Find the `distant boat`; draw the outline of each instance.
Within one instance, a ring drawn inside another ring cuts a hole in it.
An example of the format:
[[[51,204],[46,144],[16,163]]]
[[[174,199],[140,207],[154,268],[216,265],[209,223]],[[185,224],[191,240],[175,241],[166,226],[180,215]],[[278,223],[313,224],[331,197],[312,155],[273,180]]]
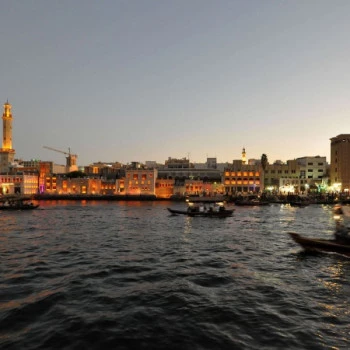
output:
[[[241,206],[258,206],[267,205],[271,204],[269,202],[264,200],[257,196],[253,195],[251,196],[247,196],[242,198],[235,201],[235,204]]]
[[[310,200],[306,197],[304,197],[296,195],[292,195],[287,198],[287,202],[292,206],[297,207],[305,207],[309,205],[310,204]]]
[[[39,207],[39,205],[31,202],[30,198],[26,197],[10,196],[6,196],[1,198],[0,203],[0,211],[10,211],[27,210],[31,210],[35,209]]]
[[[167,209],[171,214],[178,215],[178,214],[182,215],[186,215],[192,217],[215,217],[219,218],[228,217],[232,215],[234,211],[234,208],[227,209],[224,205],[224,203],[221,199],[206,197],[195,197],[187,200],[188,205],[187,209],[183,210],[168,208]]]

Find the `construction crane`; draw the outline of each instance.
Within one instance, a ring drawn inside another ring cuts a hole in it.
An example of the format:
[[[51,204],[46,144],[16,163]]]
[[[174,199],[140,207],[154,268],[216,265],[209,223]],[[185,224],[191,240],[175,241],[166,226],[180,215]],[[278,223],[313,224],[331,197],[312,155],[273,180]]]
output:
[[[50,147],[46,146],[43,146],[43,148],[47,149],[67,155],[66,156],[66,166],[67,172],[76,171],[78,170],[77,164],[77,160],[78,156],[75,154],[71,154],[70,148],[68,148],[68,152],[67,152]]]

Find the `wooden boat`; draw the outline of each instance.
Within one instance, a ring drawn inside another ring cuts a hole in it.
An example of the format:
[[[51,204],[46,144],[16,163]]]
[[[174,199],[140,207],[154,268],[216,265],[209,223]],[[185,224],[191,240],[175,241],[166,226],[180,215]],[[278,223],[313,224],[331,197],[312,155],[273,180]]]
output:
[[[33,204],[30,199],[31,198],[25,197],[11,196],[7,196],[0,199],[0,211],[9,211],[28,210],[32,210],[37,208],[40,206],[37,204]]]
[[[188,208],[185,210],[181,210],[169,208],[166,209],[172,214],[176,215],[180,214],[181,215],[186,215],[192,217],[217,217],[219,218],[228,217],[232,215],[234,211],[234,208],[226,209],[223,202],[216,199],[206,198],[201,198],[199,197],[195,199],[188,200]]]
[[[244,197],[235,201],[235,204],[241,206],[265,206],[270,204],[268,201],[264,200],[257,196],[246,196],[248,197]]]
[[[293,195],[289,195],[287,198],[287,202],[291,205],[289,206],[298,207],[305,207],[309,205],[310,204],[310,200],[306,197],[305,196]]]
[[[289,234],[295,242],[299,244],[303,247],[305,251],[319,251],[334,252],[349,255],[350,257],[350,243],[348,242],[332,239],[309,238],[305,237],[293,232],[289,232]]]
[[[289,206],[298,207],[305,207],[309,205],[311,203],[308,201],[292,201],[288,203],[291,205]]]

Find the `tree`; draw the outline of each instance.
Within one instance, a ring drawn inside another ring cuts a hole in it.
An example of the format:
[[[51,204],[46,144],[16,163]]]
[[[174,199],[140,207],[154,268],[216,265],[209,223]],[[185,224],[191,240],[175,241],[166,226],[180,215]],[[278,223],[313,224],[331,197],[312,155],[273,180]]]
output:
[[[261,182],[262,187],[262,191],[263,191],[265,186],[264,187],[265,183],[265,171],[268,164],[268,159],[266,154],[262,154],[261,159],[261,166],[263,171],[262,172],[262,184]]]
[[[267,155],[266,154],[262,154],[261,159],[261,163],[264,173],[266,168],[267,167],[268,161]]]

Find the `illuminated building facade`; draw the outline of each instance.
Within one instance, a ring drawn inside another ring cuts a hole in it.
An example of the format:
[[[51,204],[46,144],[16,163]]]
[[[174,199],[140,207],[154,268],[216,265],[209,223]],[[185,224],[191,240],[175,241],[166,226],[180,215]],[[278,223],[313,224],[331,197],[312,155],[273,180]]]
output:
[[[38,175],[33,175],[21,174],[23,175],[15,174],[12,175],[0,175],[0,194],[6,195],[9,194],[15,194],[28,195],[37,194],[38,190]]]
[[[260,165],[254,165],[244,164],[242,160],[235,160],[233,164],[228,167],[224,170],[223,178],[224,190],[226,194],[230,195],[252,193],[256,193],[260,192],[261,186],[261,169]]]
[[[101,182],[101,195],[112,195],[116,193],[116,181],[114,180],[106,180],[102,179]]]
[[[0,173],[5,173],[9,172],[11,164],[14,163],[15,151],[12,147],[12,122],[13,120],[11,111],[12,105],[7,102],[3,105],[4,109],[2,117],[3,123],[3,130],[2,147],[0,150]]]
[[[174,194],[174,190],[175,180],[173,179],[157,179],[156,182],[155,194],[157,198],[169,198]]]
[[[285,194],[290,193],[296,193],[314,191],[320,191],[320,189],[325,187],[328,180],[326,157],[314,156],[316,157],[303,157],[292,160],[288,160],[286,163],[276,162],[273,164],[268,164],[264,173],[264,185],[266,190],[273,192]]]
[[[47,176],[45,183],[45,193],[50,194],[60,194],[83,195],[96,195],[101,194],[101,187],[102,181],[101,179],[81,178],[69,178],[58,176]]]
[[[132,195],[155,195],[156,181],[158,174],[158,169],[126,169],[125,172],[124,189],[122,192],[120,188],[116,189],[119,194]],[[121,185],[121,181],[117,181],[118,184]]]
[[[296,160],[290,160],[285,163],[279,162],[272,164],[267,164],[264,174],[264,188],[271,192],[280,193],[278,192],[286,193],[295,192],[299,191],[301,185],[307,182],[305,179],[300,179],[300,166]]]
[[[331,146],[330,169],[330,180],[332,188],[336,191],[349,191],[350,187],[350,134],[341,134],[331,139]]]

